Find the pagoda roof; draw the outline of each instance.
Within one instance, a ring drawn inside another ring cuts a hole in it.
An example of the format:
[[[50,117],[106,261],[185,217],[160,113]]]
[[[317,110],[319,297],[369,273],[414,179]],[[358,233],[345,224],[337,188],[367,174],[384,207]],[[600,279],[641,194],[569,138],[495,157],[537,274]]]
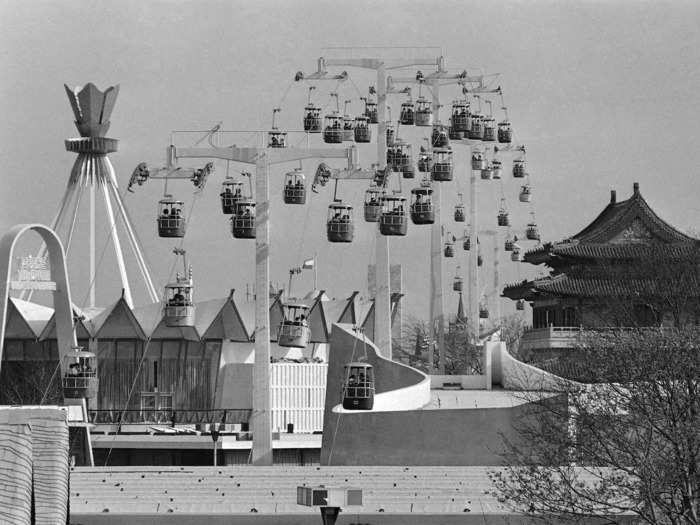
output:
[[[539,296],[606,297],[618,297],[658,295],[664,292],[659,288],[665,285],[653,279],[627,279],[584,277],[575,277],[563,274],[539,278],[531,281],[526,280],[506,286],[503,291],[502,296],[515,300],[522,299],[530,301]],[[700,282],[694,280],[684,284],[691,295],[700,296]]]
[[[624,201],[616,202],[615,191],[611,192],[611,201],[591,223],[572,237],[561,242],[549,243],[528,252],[524,255],[524,261],[534,264],[551,263],[558,259],[578,258],[595,259],[632,259],[662,255],[665,258],[684,257],[689,255],[700,246],[700,240],[694,238],[681,232],[663,220],[654,212],[640,193],[638,183],[635,183],[632,197]]]

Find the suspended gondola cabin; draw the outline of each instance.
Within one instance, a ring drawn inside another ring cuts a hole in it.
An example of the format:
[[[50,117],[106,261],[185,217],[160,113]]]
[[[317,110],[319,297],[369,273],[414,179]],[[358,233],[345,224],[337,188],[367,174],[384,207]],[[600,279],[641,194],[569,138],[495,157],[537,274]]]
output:
[[[462,292],[463,290],[463,279],[459,274],[459,269],[460,267],[458,265],[456,274],[453,281],[453,291]]]
[[[412,171],[412,145],[401,140],[397,139],[392,146],[387,148],[387,164],[391,167],[393,171],[402,172]]]
[[[365,100],[365,116],[368,117],[370,124],[378,124],[378,111],[376,102],[372,101]]]
[[[308,324],[309,305],[298,303],[283,304],[284,315],[278,330],[278,344],[283,347],[300,348],[305,348],[308,344],[310,336],[310,330]]]
[[[476,113],[478,114],[472,114],[470,120],[470,125],[468,133],[468,138],[472,140],[481,140],[484,138],[483,115]]]
[[[401,125],[414,125],[415,121],[415,108],[413,102],[409,101],[401,104],[401,107],[399,121]]]
[[[433,190],[429,187],[421,186],[411,190],[411,219],[413,223],[418,225],[427,224],[433,224],[435,220],[435,212],[432,197]]]
[[[287,145],[287,133],[277,130],[272,130],[268,132],[268,147],[273,148],[285,148]]]
[[[392,124],[388,123],[386,125],[386,142],[387,146],[393,146],[395,142],[395,136],[396,138],[395,130]]]
[[[438,122],[433,125],[431,135],[431,143],[434,148],[445,148],[449,146],[449,139],[447,130],[444,125],[443,125]]]
[[[319,133],[322,131],[322,127],[321,108],[316,106],[312,104],[310,104],[305,107],[304,114],[303,124],[305,132],[314,133]]]
[[[222,184],[222,190],[220,194],[222,213],[226,215],[232,215],[235,211],[235,203],[242,198],[242,191],[243,183],[227,178]]]
[[[510,223],[508,211],[507,211],[505,199],[501,199],[500,208],[497,217],[497,222],[498,226],[506,226],[504,227],[510,226]]]
[[[431,176],[434,181],[442,182],[451,181],[453,178],[453,154],[451,149],[447,148],[437,148],[433,150],[433,152]]]
[[[369,119],[365,116],[359,116],[355,119],[354,130],[354,136],[355,142],[360,143],[367,143],[371,142],[371,129],[369,125]]]
[[[97,361],[96,356],[93,352],[84,351],[82,347],[77,346],[63,357],[63,368],[65,372],[62,381],[63,390],[65,398],[74,399],[95,399],[97,395],[99,383],[97,372]]]
[[[415,110],[415,125],[418,126],[424,126],[422,127],[432,126],[433,122],[433,118],[432,103],[423,97],[419,97],[416,101]]]
[[[159,201],[159,209],[157,221],[158,231],[159,237],[168,238],[181,238],[185,236],[186,228],[186,221],[183,212],[183,201],[174,200],[170,195],[165,195],[163,199]]]
[[[490,164],[490,167],[492,171],[492,175],[493,179],[501,179],[502,175],[502,163],[501,161],[497,159],[493,159]]]
[[[178,274],[176,278],[176,282],[165,285],[165,303],[163,316],[166,326],[171,327],[189,327],[194,326],[195,318],[195,308],[193,300],[193,282],[190,269],[187,273],[187,275],[182,277]]]
[[[527,224],[526,231],[526,238],[530,240],[540,240],[540,236],[537,224],[533,221]]]
[[[469,129],[469,122],[470,118],[469,111],[469,103],[465,100],[457,100],[452,103],[451,123],[454,130],[462,135],[468,133]]]
[[[512,142],[513,131],[512,130],[511,125],[509,121],[505,120],[498,123],[498,142],[508,144]]]
[[[387,195],[382,199],[383,206],[382,213],[380,217],[380,230],[381,234],[389,236],[403,236],[407,235],[408,217],[406,213],[406,200],[404,197]]]
[[[495,120],[491,117],[485,117],[483,120],[483,140],[491,142],[496,140],[496,125]]]
[[[525,308],[525,301],[522,299],[518,299],[516,302],[516,310],[521,311],[523,311]]]
[[[519,262],[520,260],[520,247],[516,244],[514,244],[512,249],[511,256],[511,261],[515,262]]]
[[[465,216],[465,211],[463,203],[459,203],[455,205],[454,214],[454,218],[455,222],[465,222],[466,217]]]
[[[493,178],[493,170],[490,164],[487,163],[487,164],[486,168],[482,169],[480,173],[482,181],[483,180],[492,180]]]
[[[511,252],[513,251],[517,238],[515,235],[513,239],[508,238],[508,236],[505,240],[504,245],[504,251]]]
[[[343,400],[342,404],[344,409],[349,410],[370,410],[373,408],[375,389],[373,367],[367,363],[353,362],[345,365],[344,370],[344,379],[342,395]]]
[[[385,190],[377,187],[370,187],[365,191],[364,208],[364,216],[365,222],[378,222],[382,211],[382,199],[385,194]]]
[[[469,251],[471,246],[470,234],[469,234],[468,230],[465,230],[464,234],[463,243],[463,248],[465,251]]]
[[[232,234],[234,238],[248,239],[252,239],[256,237],[255,220],[256,209],[255,208],[255,202],[251,199],[241,199],[236,204],[235,212],[231,219],[231,224]]]
[[[337,112],[331,113],[333,114],[326,115],[325,120],[323,134],[323,139],[325,143],[335,144],[339,144],[343,142],[343,138],[342,117]]]
[[[487,161],[484,154],[480,149],[474,148],[472,152],[471,161],[472,166],[472,170],[479,171],[483,170],[487,168]]]
[[[301,168],[296,168],[296,169],[285,174],[284,197],[283,197],[285,204],[294,204],[301,205],[305,204],[306,198],[306,189],[305,176]]]
[[[514,159],[513,164],[513,168],[512,173],[514,178],[524,178],[526,174],[526,169],[525,160],[521,159]]]
[[[352,206],[346,205],[339,201],[330,204],[328,209],[327,228],[327,239],[331,242],[343,242],[345,243],[352,242],[354,234],[353,210]]]
[[[426,151],[422,145],[418,158],[418,171],[426,173],[432,173],[432,154],[430,151]]]
[[[485,319],[489,318],[489,312],[488,308],[485,304],[481,304],[479,308],[479,316],[481,319]]]
[[[531,202],[532,195],[532,191],[530,185],[526,184],[521,187],[521,189],[519,195],[519,201],[524,203]]]
[[[444,256],[448,258],[453,258],[455,255],[454,247],[454,243],[451,238],[449,232],[448,233],[448,238],[445,242],[444,249]]]

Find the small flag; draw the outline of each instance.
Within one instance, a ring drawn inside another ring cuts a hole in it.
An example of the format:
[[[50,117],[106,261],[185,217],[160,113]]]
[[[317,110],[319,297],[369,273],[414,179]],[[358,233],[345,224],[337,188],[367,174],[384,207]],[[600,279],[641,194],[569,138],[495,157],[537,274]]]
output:
[[[310,258],[312,259],[308,259],[303,262],[302,269],[313,269],[314,267],[315,262],[314,258]]]

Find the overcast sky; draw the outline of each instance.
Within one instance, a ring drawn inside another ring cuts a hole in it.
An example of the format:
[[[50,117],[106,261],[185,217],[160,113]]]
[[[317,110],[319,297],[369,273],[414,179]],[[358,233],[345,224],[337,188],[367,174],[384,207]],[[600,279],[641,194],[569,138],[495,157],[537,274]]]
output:
[[[281,103],[280,127],[299,129],[307,86],[290,82],[296,70],[312,71],[324,46],[388,45],[399,46],[438,46],[451,70],[498,72],[518,140],[527,144],[536,215],[544,240],[558,240],[574,234],[591,221],[608,201],[610,189],[617,189],[619,200],[630,196],[634,180],[657,213],[682,231],[699,228],[698,181],[700,122],[700,3],[627,1],[587,2],[535,1],[531,2],[263,1],[250,2],[180,1],[0,1],[0,156],[3,186],[0,192],[0,231],[20,222],[51,222],[75,157],[64,150],[63,139],[78,136],[62,84],[121,85],[109,135],[120,140],[120,150],[111,156],[122,189],[137,163],[162,164],[172,129],[206,129],[223,120],[224,129],[259,129],[269,127],[273,107]],[[295,166],[278,166],[272,170],[272,282],[286,283],[287,269],[317,252],[319,256],[319,287],[338,297],[366,288],[366,265],[373,261],[374,227],[359,220],[354,244],[333,246],[325,240],[324,221],[332,190],[326,187],[306,208],[281,205],[281,174]],[[204,193],[197,199],[185,244],[193,262],[198,299],[212,298],[253,282],[254,241],[233,240],[218,203],[219,186],[226,169],[221,162]],[[172,240],[158,239],[155,227],[156,204],[164,188],[157,180],[125,197],[159,286],[167,280],[172,264]],[[408,309],[420,315],[427,313],[429,227],[411,226],[408,238],[391,240],[392,261],[404,264]],[[517,182],[508,176],[503,183],[483,183],[479,189],[479,221],[485,227],[494,228],[499,197],[505,193],[515,223],[521,226],[529,219],[529,208],[516,202]],[[114,301],[120,288],[111,247],[104,249],[106,226],[98,223],[99,272],[108,276],[98,285],[98,304]],[[70,260],[75,303],[85,304],[86,226],[84,219]],[[359,112],[358,89],[365,91],[372,78],[366,72],[349,70],[354,81],[339,86],[341,99],[354,98],[353,112]],[[509,263],[504,256],[501,266],[506,282],[531,274],[535,269]],[[359,209],[364,183],[354,182],[340,187],[341,196]],[[457,192],[469,189],[463,165],[443,204],[450,212]],[[192,186],[183,182],[168,189],[191,206]],[[136,269],[131,265],[137,304],[146,301]],[[326,106],[330,85],[320,84],[316,100]],[[445,276],[452,278],[459,258],[445,261]],[[456,296],[446,290],[447,311],[456,310]],[[374,146],[360,152],[365,165],[373,160]],[[312,287],[310,272],[297,284],[297,290]],[[448,213],[443,220],[450,231],[461,234]],[[491,267],[491,243],[483,243],[488,271]],[[442,92],[446,104],[457,95],[456,87]],[[308,161],[303,168],[311,174],[318,163]],[[402,99],[393,97],[389,104],[398,108]]]

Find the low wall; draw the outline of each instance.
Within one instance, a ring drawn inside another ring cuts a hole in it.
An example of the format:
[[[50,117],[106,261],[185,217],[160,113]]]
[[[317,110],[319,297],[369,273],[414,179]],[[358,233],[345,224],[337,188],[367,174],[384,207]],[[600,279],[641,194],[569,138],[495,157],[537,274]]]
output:
[[[482,390],[486,389],[487,377],[484,375],[430,375],[431,387],[433,389],[442,389],[447,382],[451,387],[457,382],[462,390]]]
[[[43,524],[66,523],[68,494],[68,433],[67,412],[57,407],[0,407],[0,473],[4,474],[0,479],[0,514],[5,522],[20,525],[30,525],[32,493],[34,498],[35,518],[32,523]]]

